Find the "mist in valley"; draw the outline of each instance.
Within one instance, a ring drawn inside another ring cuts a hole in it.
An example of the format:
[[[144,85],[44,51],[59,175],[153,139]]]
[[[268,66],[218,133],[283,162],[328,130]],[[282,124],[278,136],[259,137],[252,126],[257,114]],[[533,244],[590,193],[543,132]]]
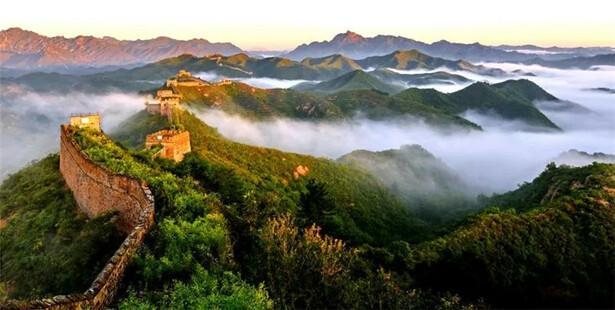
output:
[[[221,134],[235,141],[276,148],[287,151],[310,154],[334,159],[358,149],[377,151],[396,149],[403,145],[420,144],[460,175],[474,193],[502,192],[514,189],[523,182],[530,181],[561,153],[573,149],[589,152],[615,153],[615,112],[614,95],[585,89],[597,87],[615,88],[615,67],[603,67],[598,70],[565,70],[544,68],[536,65],[497,64],[483,64],[508,71],[521,70],[536,76],[514,77],[529,79],[560,99],[572,102],[581,109],[557,109],[537,101],[536,106],[561,128],[563,132],[547,132],[527,129],[530,127],[522,122],[505,120],[494,115],[466,111],[462,116],[482,126],[485,132],[446,132],[427,126],[419,120],[409,118],[405,121],[372,121],[358,116],[350,122],[336,123],[278,119],[263,121],[251,121],[216,110],[196,111],[197,115],[211,126],[217,127]],[[485,77],[462,71],[448,71],[471,79],[493,83],[501,82],[512,77]],[[422,88],[434,88],[446,92],[462,89],[465,85],[427,85]],[[576,164],[559,157],[558,164]],[[420,70],[400,72],[406,74],[427,72]]]
[[[560,99],[574,102],[590,111],[581,113],[573,109],[563,110],[536,103],[541,110],[561,128],[564,132],[544,132],[527,130],[527,124],[469,111],[462,116],[483,126],[485,132],[443,131],[426,125],[418,119],[409,118],[399,121],[374,121],[358,116],[347,122],[317,122],[283,119],[252,121],[217,110],[194,111],[199,117],[229,139],[240,142],[336,159],[355,150],[379,151],[399,148],[404,145],[419,144],[451,169],[464,181],[469,194],[502,192],[516,188],[517,184],[531,180],[539,174],[549,162],[563,152],[573,149],[589,152],[615,153],[615,128],[612,121],[615,117],[614,95],[603,92],[587,91],[587,88],[604,87],[615,88],[614,67],[602,67],[597,70],[562,70],[512,64],[486,64],[485,66],[504,69],[508,72],[519,70],[536,75],[526,77]],[[144,97],[122,93],[92,95],[83,93],[43,94],[15,86],[5,87],[0,98],[2,139],[0,157],[1,167],[0,178],[4,178],[27,163],[59,149],[59,124],[67,122],[70,113],[99,112],[103,114],[103,129],[109,131],[123,120],[143,108]],[[245,78],[237,80],[262,88],[288,88],[305,80],[279,80],[267,78]],[[485,77],[462,71],[448,71],[471,79],[493,83],[516,77]],[[423,85],[447,92],[463,88],[467,85]],[[204,80],[215,81],[222,77],[209,73],[198,73]],[[425,70],[397,71],[401,73],[425,73]],[[559,163],[566,163],[562,158]]]
[[[263,77],[253,77],[249,78],[230,78],[233,80],[241,82],[250,85],[254,87],[265,89],[282,88],[290,88],[298,84],[306,82],[311,82],[315,83],[320,81],[304,80],[288,80],[271,78]],[[218,82],[227,77],[211,72],[200,72],[193,75],[206,81],[213,82]]]
[[[143,108],[144,98],[136,95],[121,93],[113,93],[98,95],[76,92],[60,94],[54,93],[39,93],[23,87],[15,86],[0,86],[0,132],[2,136],[0,140],[0,180],[4,179],[11,173],[15,172],[31,161],[40,159],[47,154],[59,151],[59,136],[60,124],[68,122],[70,114],[81,113],[102,113],[102,129],[107,131],[118,125],[126,118]]]

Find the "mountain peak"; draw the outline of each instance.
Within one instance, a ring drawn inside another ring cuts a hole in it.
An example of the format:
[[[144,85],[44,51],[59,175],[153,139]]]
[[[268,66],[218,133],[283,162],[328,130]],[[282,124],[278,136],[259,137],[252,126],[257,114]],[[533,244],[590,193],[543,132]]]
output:
[[[366,39],[364,37],[356,33],[349,30],[344,33],[341,33],[335,36],[332,40],[332,42],[358,42]]]

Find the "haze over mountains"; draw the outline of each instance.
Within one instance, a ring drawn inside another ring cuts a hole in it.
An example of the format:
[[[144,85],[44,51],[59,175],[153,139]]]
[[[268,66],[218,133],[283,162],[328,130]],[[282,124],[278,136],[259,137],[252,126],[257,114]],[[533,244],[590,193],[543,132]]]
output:
[[[553,47],[549,49],[547,53],[539,53],[541,48],[534,46],[516,47],[512,46],[496,47],[485,46],[478,43],[468,44],[454,43],[443,40],[429,44],[411,39],[398,36],[380,35],[371,38],[367,38],[350,31],[336,35],[331,41],[314,42],[307,44],[303,44],[283,56],[297,60],[307,57],[320,57],[332,54],[340,53],[352,58],[363,58],[378,55],[384,55],[399,50],[410,50],[414,49],[432,56],[453,60],[462,59],[470,61],[523,61],[539,57],[546,59],[561,59],[579,56],[593,56],[597,54],[605,54],[614,52],[612,48],[574,48],[570,49]],[[518,51],[529,51],[533,53],[522,53]]]
[[[53,68],[57,70],[76,67],[132,66],[152,62],[186,53],[201,56],[214,54],[229,55],[243,53],[244,51],[231,43],[213,43],[204,39],[180,40],[164,37],[146,40],[120,40],[110,37],[77,36],[73,38],[49,37],[18,28],[10,28],[0,32],[0,67],[5,68],[27,70]],[[399,51],[416,50],[421,53],[443,59],[457,61],[461,59],[473,62],[503,61],[533,63],[561,68],[579,66],[586,68],[596,65],[615,65],[614,50],[610,47],[570,48],[550,47],[545,49],[535,46],[511,46],[505,45],[494,47],[482,45],[478,43],[468,44],[453,43],[443,40],[429,44],[404,37],[385,35],[367,38],[353,32],[349,31],[336,35],[331,41],[314,42],[301,45],[289,52],[279,56],[307,64],[333,56],[360,59],[376,56],[382,56]],[[349,69],[354,69],[352,62],[342,59],[333,60],[337,61],[348,62]],[[263,54],[246,52],[251,55]]]
[[[10,28],[0,32],[0,63],[3,67],[12,68],[30,68],[56,66],[113,66],[152,62],[184,53],[191,53],[197,55],[206,55],[215,53],[230,54],[240,53],[241,49],[230,43],[213,43],[203,39],[194,39],[186,41],[163,37],[147,40],[120,40],[110,37],[99,38],[91,36],[78,36],[74,38],[54,37],[43,36],[36,33],[18,28]]]

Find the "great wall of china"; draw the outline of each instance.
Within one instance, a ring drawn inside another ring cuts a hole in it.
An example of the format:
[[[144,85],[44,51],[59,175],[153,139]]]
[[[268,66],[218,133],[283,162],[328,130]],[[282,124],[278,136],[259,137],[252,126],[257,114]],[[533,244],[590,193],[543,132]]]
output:
[[[0,304],[0,309],[100,309],[112,302],[125,270],[142,244],[145,236],[154,223],[154,199],[149,189],[145,183],[133,177],[114,173],[90,159],[81,149],[71,134],[70,127],[66,125],[61,125],[60,170],[67,184],[72,191],[80,209],[91,217],[105,212],[118,211],[117,226],[119,230],[128,233],[127,237],[86,291],[80,294],[61,295],[46,299],[23,301],[11,300]]]
[[[90,218],[108,212],[117,212],[116,225],[118,229],[128,235],[121,245],[85,292],[67,295],[60,295],[45,299],[35,300],[11,300],[0,303],[0,310],[7,309],[23,310],[28,309],[101,309],[112,302],[125,270],[141,246],[146,235],[154,223],[154,199],[150,190],[144,182],[134,177],[114,173],[105,167],[98,164],[87,156],[72,136],[73,129],[86,127],[101,132],[99,113],[71,115],[69,125],[61,125],[60,136],[60,171],[67,185],[72,191],[80,211],[86,213]],[[146,139],[146,148],[163,145],[157,156],[179,161],[183,159],[184,154],[191,151],[189,132],[180,130],[163,130],[148,135]],[[175,89],[169,90],[163,87],[158,92],[157,103],[146,103],[146,110],[151,113],[167,116],[170,121],[174,110],[178,108],[180,96]],[[191,77],[189,72],[181,70],[174,80],[167,81],[175,86],[179,83],[196,83],[201,86],[202,81]],[[228,79],[221,83],[229,84]]]

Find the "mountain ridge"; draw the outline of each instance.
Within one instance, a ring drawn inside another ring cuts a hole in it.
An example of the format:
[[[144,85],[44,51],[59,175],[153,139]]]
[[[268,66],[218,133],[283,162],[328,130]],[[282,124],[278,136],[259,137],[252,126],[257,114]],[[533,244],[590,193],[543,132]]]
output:
[[[183,53],[191,53],[203,55],[216,53],[231,54],[242,52],[240,48],[228,42],[220,43],[213,43],[203,39],[178,40],[167,37],[160,37],[144,40],[120,40],[107,36],[101,38],[92,36],[78,36],[71,38],[60,36],[49,37],[15,27],[0,31],[0,65],[9,68],[32,68],[54,66],[75,66],[84,65],[91,66],[124,65],[156,61]]]

